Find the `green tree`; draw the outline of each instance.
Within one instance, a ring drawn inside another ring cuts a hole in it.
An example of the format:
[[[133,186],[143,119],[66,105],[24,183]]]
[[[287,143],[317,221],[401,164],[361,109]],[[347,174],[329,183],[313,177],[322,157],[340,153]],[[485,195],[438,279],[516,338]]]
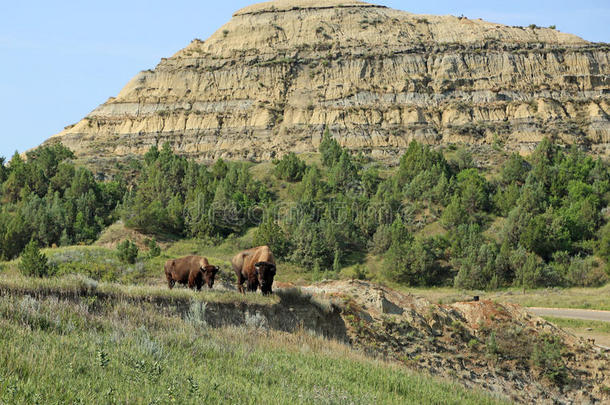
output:
[[[5,159],[4,157],[0,157],[0,185],[5,181],[8,176],[9,172],[9,170],[5,165]]]
[[[432,239],[415,239],[415,240],[401,244],[395,241],[385,255],[384,268],[384,273],[386,277],[393,281],[412,286],[427,286],[441,283],[445,277],[438,262],[439,254],[438,246],[436,241]]]
[[[281,227],[274,220],[272,215],[268,214],[264,220],[257,229],[254,235],[253,242],[255,246],[261,246],[265,245],[270,247],[275,256],[279,258],[285,258],[289,252],[289,241]]]
[[[330,133],[329,129],[327,128],[324,133],[319,148],[319,150],[322,156],[322,164],[326,167],[331,167],[337,162],[338,162],[342,152],[342,149],[338,142],[334,139]]]
[[[503,165],[501,171],[500,176],[502,183],[506,185],[515,184],[520,185],[524,184],[525,180],[530,169],[529,165],[518,153],[513,153],[509,158]]]
[[[448,173],[448,165],[442,153],[432,150],[429,146],[420,144],[416,141],[412,141],[409,145],[407,150],[400,159],[400,164],[397,176],[398,185],[402,188],[409,183],[420,173],[427,170],[431,170],[436,165],[439,171],[446,174]]]
[[[368,198],[376,194],[379,185],[381,181],[379,174],[379,170],[374,167],[367,167],[362,174],[361,179],[362,177],[362,184],[365,193]]]
[[[301,181],[305,172],[307,165],[292,152],[287,154],[280,160],[274,162],[275,166],[274,171],[275,175],[280,179],[288,181],[293,182]]]
[[[146,241],[146,246],[147,246],[149,250],[148,255],[149,258],[154,258],[160,256],[161,252],[161,249],[155,238],[151,238]]]
[[[37,242],[32,239],[26,246],[21,256],[21,259],[19,263],[19,269],[24,275],[32,277],[46,277],[52,274],[51,267],[46,256],[40,250]]]
[[[131,264],[135,264],[138,256],[139,250],[136,244],[130,240],[126,240],[122,242],[117,246],[117,254],[120,261],[124,263]]]
[[[297,193],[300,201],[305,202],[309,202],[318,201],[322,199],[324,195],[325,184],[322,179],[322,174],[319,168],[315,165],[314,165],[307,168],[301,183],[297,189]]]
[[[498,253],[497,245],[494,243],[486,243],[478,247],[469,248],[464,257],[455,259],[451,262],[458,273],[455,278],[454,283],[455,287],[467,289],[491,289],[500,287],[502,275],[498,274],[496,265]]]
[[[328,173],[329,183],[335,190],[345,190],[357,181],[357,169],[349,154],[346,150],[343,150],[338,161],[333,164]]]
[[[455,195],[454,196],[449,204],[442,213],[441,220],[442,225],[446,228],[454,228],[467,223],[473,222],[471,216],[469,216],[459,196]]]
[[[520,237],[520,244],[528,250],[537,254],[547,260],[551,258],[554,252],[570,250],[571,244],[571,240],[569,230],[564,217],[555,214],[555,212],[552,208],[543,214],[535,216],[525,225]]]
[[[597,244],[596,251],[597,255],[603,258],[606,262],[610,264],[610,223],[607,223],[600,231],[599,236],[599,240]],[[608,266],[609,270],[610,270],[610,265]]]
[[[462,205],[469,215],[473,215],[478,212],[488,210],[489,206],[489,186],[485,178],[480,175],[476,169],[468,169],[459,173],[457,177],[457,189],[460,195],[462,201]]]
[[[212,167],[211,170],[212,174],[215,178],[219,180],[225,178],[229,170],[229,168],[225,161],[222,159],[218,159]]]

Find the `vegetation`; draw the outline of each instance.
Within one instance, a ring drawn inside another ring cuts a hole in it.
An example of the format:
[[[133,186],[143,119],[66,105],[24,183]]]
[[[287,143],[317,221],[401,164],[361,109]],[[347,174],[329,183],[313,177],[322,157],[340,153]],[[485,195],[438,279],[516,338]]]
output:
[[[169,234],[202,238],[217,236],[225,237],[232,233],[241,233],[256,222],[249,214],[257,204],[265,203],[271,199],[271,195],[261,183],[252,179],[247,165],[239,163],[226,163],[221,159],[209,168],[173,154],[167,143],[160,151],[155,146],[146,154],[134,188],[126,194],[119,211],[123,220],[128,227],[151,234]]]
[[[23,252],[19,266],[22,273],[27,276],[40,277],[44,277],[49,275],[51,267],[49,265],[47,257],[40,252],[38,244],[36,241],[32,240],[26,246]]]
[[[17,152],[6,166],[1,164],[0,183],[0,258],[9,260],[18,256],[31,239],[43,246],[64,245],[93,242],[101,230],[116,220],[116,213],[115,209],[125,193],[124,181],[97,182],[89,169],[75,166],[71,161],[73,155],[71,151],[58,144],[53,146],[42,147],[26,154],[26,161]]]
[[[16,258],[31,239],[43,246],[90,243],[111,223],[120,217],[128,228],[158,237],[177,239],[196,238],[208,247],[227,243],[237,250],[257,244],[269,244],[285,267],[299,269],[305,277],[338,276],[345,268],[358,269],[357,275],[407,286],[453,286],[463,289],[478,289],[599,286],[608,281],[610,250],[610,225],[604,212],[610,201],[610,168],[606,161],[596,160],[575,147],[564,150],[545,139],[528,159],[514,154],[492,174],[476,167],[472,156],[462,147],[446,158],[442,152],[416,142],[410,144],[396,169],[388,169],[360,155],[349,154],[326,130],[320,146],[320,162],[290,154],[275,162],[268,174],[245,163],[226,162],[220,159],[209,167],[173,154],[168,145],[151,148],[137,168],[137,174],[127,189],[125,181],[97,182],[89,170],[73,166],[71,152],[59,145],[41,148],[29,154],[26,162],[17,154],[8,165],[1,165],[0,254],[6,259]],[[136,266],[160,265],[164,256],[156,243],[150,243],[147,255],[134,254],[133,246],[124,245],[121,260]],[[243,246],[232,242],[250,234]],[[371,258],[384,264],[371,267]]]
[[[555,384],[562,385],[566,383],[568,378],[567,370],[562,358],[562,345],[560,339],[557,337],[548,335],[542,337],[541,341],[535,345],[532,355],[532,362],[541,372],[544,376],[554,382]]]
[[[195,321],[198,306],[192,306],[184,320],[145,302],[136,305],[120,300],[107,300],[102,306],[90,297],[84,297],[76,302],[62,300],[5,295],[0,298],[0,357],[5,360],[5,367],[0,368],[0,403],[145,403],[242,403],[246,394],[248,403],[275,404],[287,403],[422,404],[491,404],[499,402],[488,396],[427,375],[413,374],[397,367],[364,357],[342,345],[315,337],[307,333],[288,334],[247,328],[208,329],[204,323]]]
[[[544,319],[562,328],[574,330],[582,332],[589,332],[592,334],[601,334],[610,335],[610,322],[584,320],[564,318],[552,317],[544,317]]]
[[[292,182],[301,181],[306,169],[307,165],[292,152],[283,157],[281,160],[273,161],[276,166],[275,171],[276,176],[280,179]]]
[[[139,250],[136,244],[129,240],[122,241],[117,247],[117,254],[121,262],[129,264],[135,264],[138,256]]]

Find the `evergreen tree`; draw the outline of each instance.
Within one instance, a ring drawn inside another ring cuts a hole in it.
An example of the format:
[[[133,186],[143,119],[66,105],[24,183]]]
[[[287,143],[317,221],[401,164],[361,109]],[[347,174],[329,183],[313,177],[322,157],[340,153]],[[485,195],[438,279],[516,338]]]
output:
[[[257,229],[254,235],[253,242],[254,246],[269,246],[276,257],[281,258],[286,257],[289,252],[289,241],[281,227],[274,220],[272,215],[268,214],[265,220]]]
[[[21,259],[19,263],[19,268],[24,275],[32,277],[46,277],[51,275],[51,268],[46,257],[40,250],[37,242],[32,239],[26,246],[21,256]]]
[[[280,179],[292,182],[300,181],[302,179],[306,169],[307,165],[292,152],[285,155],[281,160],[274,162],[275,166],[274,171],[275,175]]]
[[[117,254],[120,261],[124,263],[131,264],[135,264],[138,256],[139,250],[136,244],[130,240],[126,240],[122,242],[117,246]]]
[[[319,150],[322,156],[322,164],[326,167],[332,167],[341,158],[342,149],[338,142],[334,139],[330,133],[329,129],[326,129],[323,135]]]

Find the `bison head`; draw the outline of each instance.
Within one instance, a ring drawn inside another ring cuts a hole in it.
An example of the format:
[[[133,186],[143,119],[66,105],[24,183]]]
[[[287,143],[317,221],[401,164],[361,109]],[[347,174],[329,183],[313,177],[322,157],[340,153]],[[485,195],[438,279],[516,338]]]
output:
[[[215,277],[219,270],[219,266],[213,266],[209,265],[201,268],[201,270],[203,273],[204,279],[206,283],[210,289],[213,288]]]
[[[261,290],[264,295],[271,294],[273,281],[276,274],[276,265],[272,263],[266,262],[257,262],[254,267],[256,274]]]

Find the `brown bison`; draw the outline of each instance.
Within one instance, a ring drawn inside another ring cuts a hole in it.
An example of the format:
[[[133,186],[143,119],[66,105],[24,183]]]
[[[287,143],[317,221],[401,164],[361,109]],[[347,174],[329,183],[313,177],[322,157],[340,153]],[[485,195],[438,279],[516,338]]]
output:
[[[189,256],[183,258],[168,260],[165,265],[165,273],[169,288],[172,289],[176,282],[183,284],[188,284],[188,288],[197,288],[199,291],[205,282],[211,290],[213,286],[219,267],[210,265],[207,258],[196,256]]]
[[[274,258],[269,246],[262,246],[243,251],[234,256],[232,260],[232,265],[237,277],[237,285],[240,292],[244,294],[243,284],[247,280],[247,287],[248,291],[255,292],[259,286],[264,295],[271,294],[273,281],[276,274],[276,267]]]

